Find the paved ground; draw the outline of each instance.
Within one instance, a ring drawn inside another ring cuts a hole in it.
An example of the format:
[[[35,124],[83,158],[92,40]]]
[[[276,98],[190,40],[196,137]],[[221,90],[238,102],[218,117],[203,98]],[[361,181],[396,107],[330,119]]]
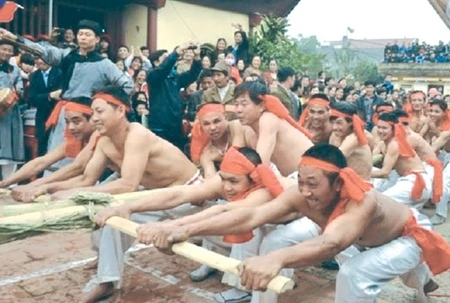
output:
[[[84,270],[83,266],[96,255],[90,248],[90,233],[86,230],[65,233],[47,233],[0,245],[0,303],[67,302],[76,302],[80,295],[83,287],[94,273],[94,270]],[[118,294],[103,302],[113,303],[194,303],[213,302],[211,298],[214,293],[228,288],[220,283],[220,274],[201,283],[192,283],[188,277],[189,272],[198,267],[198,264],[177,256],[171,257],[166,256],[153,249],[147,249],[130,254],[124,273],[124,286]],[[296,270],[297,288],[281,297],[280,302],[330,303],[334,302],[334,292],[335,272],[313,267]],[[398,279],[385,286],[380,302],[393,302],[398,303],[415,302],[415,292],[404,287]],[[450,302],[450,273],[445,273],[435,278],[441,286],[430,298],[430,303]],[[436,229],[450,241],[450,224],[448,223]],[[11,202],[0,198],[0,205]]]

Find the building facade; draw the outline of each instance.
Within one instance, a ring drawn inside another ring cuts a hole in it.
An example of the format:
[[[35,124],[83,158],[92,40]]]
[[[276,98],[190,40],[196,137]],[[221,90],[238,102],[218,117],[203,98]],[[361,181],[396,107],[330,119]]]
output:
[[[90,19],[99,22],[113,41],[112,49],[116,49],[121,44],[138,47],[145,45],[149,46],[152,50],[164,48],[171,49],[183,41],[192,40],[215,45],[216,39],[222,36],[231,44],[235,30],[230,24],[237,23],[242,25],[244,30],[248,31],[251,26],[259,22],[261,14],[271,14],[277,16],[287,16],[292,9],[298,4],[299,0],[249,0],[243,1],[237,0],[99,0],[20,0],[16,2],[25,7],[25,10],[18,10],[13,21],[2,26],[16,33],[37,36],[41,34],[49,34],[51,27],[72,28],[82,19]]]

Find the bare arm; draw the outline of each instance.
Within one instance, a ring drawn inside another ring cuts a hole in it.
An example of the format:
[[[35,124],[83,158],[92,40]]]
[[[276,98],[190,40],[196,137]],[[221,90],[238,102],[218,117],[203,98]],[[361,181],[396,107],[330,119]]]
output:
[[[383,161],[383,165],[381,169],[377,171],[372,171],[371,173],[371,177],[374,178],[387,178],[390,173],[394,167],[399,157],[399,150],[398,143],[394,140],[388,145],[387,149],[386,154]]]
[[[125,204],[121,206],[112,208],[108,208],[97,213],[94,219],[99,226],[103,226],[108,218],[112,216],[118,215],[120,216],[124,214],[128,216],[133,213],[138,213],[142,212],[164,210],[171,209],[186,203],[201,204],[206,200],[215,199],[219,197],[218,191],[221,189],[221,181],[219,176],[208,180],[205,183],[197,185],[183,185],[151,191],[148,196],[139,200]]]
[[[442,131],[439,136],[431,145],[434,151],[437,152],[441,150],[447,143],[450,139],[450,131]]]
[[[38,174],[43,171],[49,167],[53,164],[65,158],[65,147],[66,145],[65,142],[55,149],[48,153],[43,156],[34,159],[28,162],[15,173],[7,179],[0,183],[0,188],[9,186],[30,178]]]
[[[69,180],[55,183],[48,184],[44,186],[48,193],[53,193],[59,191],[70,189],[75,189],[85,191],[91,191],[91,187],[85,187],[94,185],[98,180],[105,169],[106,169],[108,160],[101,147],[101,142],[100,140],[99,145],[96,149],[92,158],[87,165],[83,175],[74,178]]]
[[[110,182],[96,186],[92,186],[84,188],[81,190],[96,192],[104,192],[113,194],[117,194],[136,191],[141,181],[146,168],[151,148],[157,138],[152,134],[153,138],[149,138],[149,134],[147,133],[145,128],[139,128],[134,131],[130,131],[126,140],[124,150],[124,156],[121,168],[120,178]],[[94,183],[88,182],[87,185],[92,185],[98,180],[99,174],[94,182]],[[107,159],[105,155],[103,155],[105,168]],[[103,172],[104,168],[99,172]],[[93,178],[89,178],[91,181]],[[93,158],[91,162],[95,159]],[[98,149],[97,147],[96,154]]]
[[[94,132],[89,141],[89,142],[76,157],[73,162],[63,167],[50,175],[36,180],[29,184],[36,187],[41,185],[59,181],[63,181],[76,176],[82,175],[89,161],[93,157],[96,141],[97,141],[98,133]]]
[[[267,165],[270,165],[273,152],[275,148],[277,134],[279,121],[273,114],[263,114],[259,120],[259,131],[258,140],[257,144],[256,149],[261,158],[263,163]]]
[[[356,135],[352,134],[348,136],[347,136],[342,143],[339,148],[342,152],[347,159],[353,151],[359,146],[359,143],[357,138]]]
[[[264,189],[261,189],[251,193],[246,199],[233,202],[229,202],[223,205],[216,205],[196,214],[184,217],[173,221],[172,223],[181,226],[192,224],[204,224],[204,221],[209,219],[217,215],[230,211],[242,208],[249,207],[256,207],[265,203],[269,201],[273,198],[268,191]]]
[[[337,218],[329,224],[321,235],[312,239],[304,241],[294,246],[278,250],[271,253],[267,257],[280,260],[282,263],[282,268],[298,267],[312,265],[333,257],[356,242],[365,232],[368,226],[370,225],[377,206],[376,202],[372,196],[371,198],[367,198],[362,204],[350,203],[347,207],[345,213]],[[351,229],[347,228],[352,225]]]
[[[222,156],[216,151],[214,152],[207,146],[204,150],[201,156],[200,160],[200,164],[203,169],[203,174],[205,179],[208,179],[214,177],[217,173],[216,168],[214,162],[214,160],[220,161],[222,160]]]
[[[216,235],[237,234],[247,232],[252,230],[255,228],[297,211],[294,205],[298,199],[302,199],[296,186],[292,186],[275,199],[258,207],[241,207],[225,212],[201,222],[201,224],[194,223],[185,226],[189,237],[204,235]]]

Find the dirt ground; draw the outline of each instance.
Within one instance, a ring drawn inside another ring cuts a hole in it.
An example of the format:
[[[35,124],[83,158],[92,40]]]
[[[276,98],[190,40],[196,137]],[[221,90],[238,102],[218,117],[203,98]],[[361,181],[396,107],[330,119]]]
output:
[[[95,271],[83,269],[83,266],[95,258],[95,252],[91,249],[89,229],[62,233],[47,233],[0,245],[0,303],[67,302],[77,302],[83,288]],[[130,253],[125,265],[123,286],[119,293],[102,302],[127,303],[193,303],[214,302],[212,296],[217,292],[227,289],[229,287],[220,283],[220,273],[201,283],[194,283],[189,280],[189,273],[200,265],[181,257],[164,255],[151,248]],[[297,288],[281,296],[279,302],[334,303],[334,287],[336,272],[316,267],[309,267],[296,270],[295,278],[297,283]],[[384,286],[380,302],[393,302],[398,303],[415,302],[416,295],[414,291],[403,286],[400,280],[397,279]],[[430,296],[430,303],[450,302],[450,273],[448,272],[434,278],[442,286]],[[437,227],[436,229],[450,241],[450,223]],[[0,205],[12,203],[9,199],[0,198]]]

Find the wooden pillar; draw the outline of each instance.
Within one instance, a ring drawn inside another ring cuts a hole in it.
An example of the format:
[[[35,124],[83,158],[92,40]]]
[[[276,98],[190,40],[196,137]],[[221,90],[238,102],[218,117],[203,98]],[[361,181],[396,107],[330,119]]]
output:
[[[147,40],[147,44],[150,50],[150,52],[153,52],[157,50],[157,9],[151,8],[153,7],[148,7],[148,25],[147,36],[148,34]]]

